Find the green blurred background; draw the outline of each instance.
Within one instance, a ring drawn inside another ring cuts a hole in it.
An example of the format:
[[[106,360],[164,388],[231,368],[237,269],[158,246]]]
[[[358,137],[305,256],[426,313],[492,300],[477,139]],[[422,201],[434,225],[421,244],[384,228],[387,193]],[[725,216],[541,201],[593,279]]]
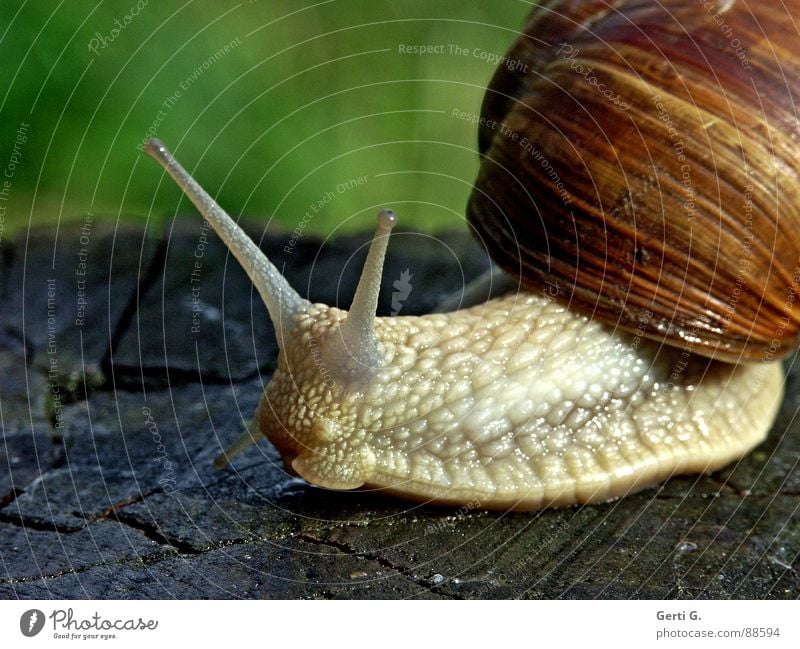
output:
[[[191,209],[157,166],[137,149],[150,130],[170,146],[182,162],[232,214],[276,218],[288,231],[304,223],[309,231],[330,234],[368,228],[375,208],[388,204],[401,212],[404,226],[429,230],[458,226],[478,167],[475,124],[452,116],[455,109],[477,114],[485,87],[497,64],[489,58],[503,55],[517,33],[532,3],[515,0],[333,0],[312,2],[247,0],[241,2],[129,0],[99,2],[3,0],[0,4],[0,167],[5,168],[5,209],[0,227],[9,232],[28,225],[76,219],[88,211],[104,218],[138,218],[155,227],[176,212]],[[439,45],[434,53],[419,55],[399,51],[407,45]]]

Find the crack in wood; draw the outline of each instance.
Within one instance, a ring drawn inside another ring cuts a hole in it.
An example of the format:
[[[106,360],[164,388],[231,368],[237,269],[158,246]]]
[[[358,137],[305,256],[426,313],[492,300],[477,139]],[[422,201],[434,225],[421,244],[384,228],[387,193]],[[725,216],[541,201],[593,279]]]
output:
[[[83,523],[76,527],[61,524],[43,519],[22,515],[24,514],[11,514],[4,512],[0,512],[0,523],[7,523],[25,529],[30,529],[38,531],[53,532],[60,534],[72,534],[80,531],[86,528],[87,524]]]
[[[409,579],[418,586],[428,591],[448,598],[461,600],[466,598],[442,589],[432,584],[430,580],[418,576],[410,569],[396,564],[380,554],[369,551],[360,551],[348,544],[330,539],[320,539],[306,532],[292,534],[294,538],[304,541],[310,544],[335,549],[349,557],[362,558],[372,561],[384,568],[389,569]]]
[[[176,550],[179,555],[190,556],[198,556],[212,551],[231,546],[248,544],[262,539],[255,537],[249,539],[245,538],[227,539],[211,543],[203,547],[197,547],[190,541],[173,536],[165,532],[158,523],[145,521],[131,514],[114,510],[104,519],[114,521],[141,532],[149,539],[161,545],[168,546]]]
[[[114,362],[114,350],[118,348],[127,331],[134,325],[141,299],[159,282],[166,267],[169,242],[162,236],[158,241],[154,252],[144,272],[140,274],[140,280],[128,298],[110,337],[109,344],[100,361],[101,372],[112,379],[102,386],[107,391],[139,391],[143,388],[155,389],[197,384],[200,380],[207,385],[226,385],[244,383],[272,371],[276,361],[272,359],[246,376],[234,379],[226,376],[200,376],[198,371],[172,367],[168,365],[155,367],[141,366],[130,366]]]
[[[16,254],[16,250],[13,240],[0,242],[0,299],[7,305],[10,292],[9,282],[14,261]]]
[[[107,518],[118,522],[131,528],[136,529],[143,533],[149,539],[161,545],[171,546],[181,554],[190,555],[195,555],[203,553],[189,542],[169,535],[162,531],[160,527],[157,523],[150,524],[134,516],[127,515],[120,512],[112,512]]]
[[[243,384],[272,373],[274,363],[270,362],[241,377],[221,376],[202,376],[198,370],[171,367],[167,365],[163,366],[131,366],[115,363],[108,370],[113,373],[113,386],[107,384],[105,392],[117,391],[134,392],[141,391],[142,387],[153,390],[164,389],[173,389],[178,387],[202,383],[207,386],[226,386]]]
[[[110,336],[109,344],[101,358],[100,365],[102,372],[114,382],[113,353],[120,343],[125,333],[134,323],[134,319],[139,307],[139,298],[144,295],[160,278],[166,263],[168,245],[163,236],[158,239],[155,250],[144,273],[140,272],[139,281],[130,294]]]
[[[0,580],[0,585],[10,585],[17,584],[34,583],[38,581],[45,581],[67,576],[75,575],[84,573],[96,568],[111,567],[128,566],[132,567],[144,565],[150,565],[179,556],[174,551],[167,554],[161,553],[155,553],[133,557],[126,557],[115,560],[92,563],[86,565],[45,574],[29,575],[18,577],[11,577],[7,579]]]
[[[150,526],[141,521],[123,520],[112,514],[107,520],[118,523],[123,526],[136,530],[141,533],[147,538],[157,543],[159,548],[171,550],[167,552],[156,552],[129,557],[124,557],[116,560],[93,563],[87,565],[46,574],[11,577],[7,579],[0,579],[0,585],[9,585],[44,581],[86,572],[95,568],[118,566],[138,567],[143,566],[151,566],[170,559],[181,557],[188,560],[192,557],[201,555],[224,548],[252,543],[255,539],[231,539],[212,544],[205,548],[196,548],[183,541],[174,538],[160,532],[156,526]],[[86,527],[81,529],[89,528],[90,522]]]
[[[13,487],[10,491],[1,497],[0,498],[0,510],[6,506],[15,500],[23,491]]]

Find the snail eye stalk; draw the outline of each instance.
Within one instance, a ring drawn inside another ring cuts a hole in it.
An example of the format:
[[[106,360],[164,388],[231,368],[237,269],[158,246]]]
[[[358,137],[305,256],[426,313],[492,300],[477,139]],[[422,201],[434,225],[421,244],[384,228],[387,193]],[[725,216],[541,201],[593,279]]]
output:
[[[173,179],[213,228],[245,270],[261,296],[267,308],[277,334],[278,342],[282,347],[291,328],[291,316],[307,309],[310,303],[299,295],[260,249],[234,221],[181,165],[163,143],[156,139],[150,139],[143,150],[158,162]]]

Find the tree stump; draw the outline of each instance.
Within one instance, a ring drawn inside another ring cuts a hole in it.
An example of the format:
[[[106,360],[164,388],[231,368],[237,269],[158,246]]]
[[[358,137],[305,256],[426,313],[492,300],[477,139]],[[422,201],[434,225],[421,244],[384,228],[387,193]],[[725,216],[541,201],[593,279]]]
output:
[[[632,496],[604,504],[523,514],[426,507],[366,494],[328,492],[286,475],[276,451],[265,441],[238,457],[227,470],[215,471],[211,461],[242,432],[275,366],[277,347],[265,310],[239,266],[203,222],[195,217],[170,222],[163,233],[146,232],[139,226],[90,219],[55,230],[25,232],[0,247],[2,308],[0,316],[0,545],[0,598],[797,598],[800,593],[800,420],[800,369],[787,360],[787,397],[768,441],[736,465],[709,476],[679,478]],[[385,270],[380,313],[421,314],[488,267],[488,260],[465,232],[453,232],[434,237],[401,231],[393,235]],[[324,243],[307,235],[288,247],[289,233],[264,231],[251,224],[249,231],[303,296],[348,308],[371,236],[367,233]],[[392,285],[408,269],[410,293],[392,305]]]

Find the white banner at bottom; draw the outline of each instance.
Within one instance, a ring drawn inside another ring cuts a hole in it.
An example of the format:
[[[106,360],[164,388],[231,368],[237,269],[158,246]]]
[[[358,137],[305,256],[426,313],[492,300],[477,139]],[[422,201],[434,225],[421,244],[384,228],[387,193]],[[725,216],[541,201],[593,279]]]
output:
[[[137,647],[185,646],[189,643],[227,649],[297,642],[301,646],[368,648],[379,646],[426,646],[443,641],[456,647],[574,646],[613,643],[614,648],[627,647],[799,647],[800,601],[331,601],[4,601],[0,602],[0,644],[4,647],[93,646]]]

